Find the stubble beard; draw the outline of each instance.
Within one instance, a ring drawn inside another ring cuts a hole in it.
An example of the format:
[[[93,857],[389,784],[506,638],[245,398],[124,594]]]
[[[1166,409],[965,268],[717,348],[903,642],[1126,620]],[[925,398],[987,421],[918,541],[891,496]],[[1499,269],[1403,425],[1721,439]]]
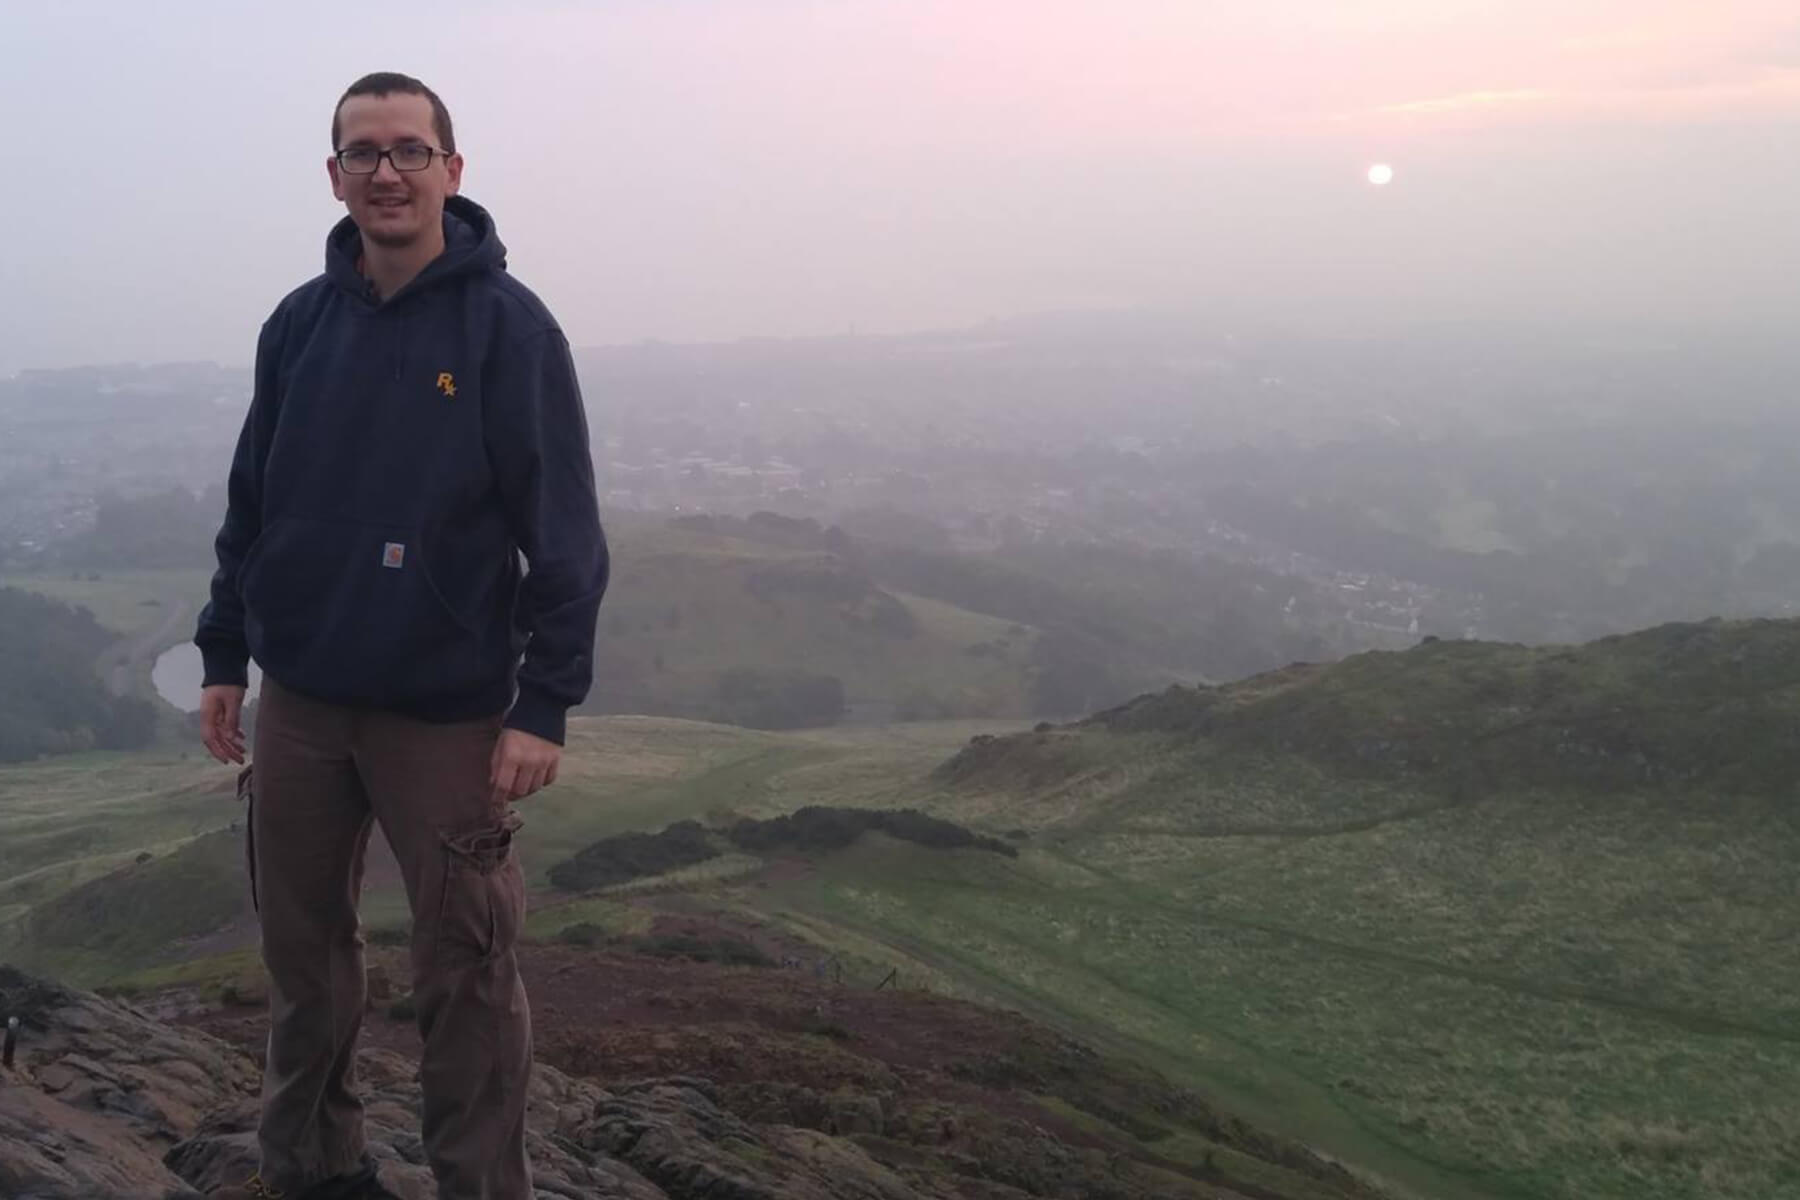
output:
[[[408,233],[397,233],[363,230],[362,235],[366,242],[387,249],[404,249],[419,241],[420,232],[416,230]]]

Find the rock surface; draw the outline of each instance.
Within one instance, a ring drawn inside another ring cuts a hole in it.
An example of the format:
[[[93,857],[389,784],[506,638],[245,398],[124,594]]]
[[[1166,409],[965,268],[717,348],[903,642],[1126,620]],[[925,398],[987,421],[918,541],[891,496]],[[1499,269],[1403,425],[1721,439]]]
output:
[[[527,1123],[537,1200],[1156,1200],[1379,1200],[1379,1192],[1294,1144],[1271,1138],[1136,1070],[1104,1061],[1085,1046],[1010,1014],[922,993],[830,991],[791,972],[716,967],[535,947],[526,958],[542,1029]],[[195,1012],[175,993],[157,998],[159,1013],[0,968],[0,1016],[17,1015],[23,1026],[15,1068],[0,1071],[0,1198],[20,1200],[192,1200],[254,1171],[263,1015],[227,1005]],[[418,1133],[417,1043],[408,1023],[371,1015],[358,1061],[368,1140],[388,1187],[407,1200],[429,1200],[436,1194]],[[1218,1148],[1223,1162],[1183,1165],[1159,1153],[1174,1130]]]
[[[64,1197],[162,1198],[193,1195],[192,1189],[161,1163],[166,1152],[198,1128],[207,1114],[224,1104],[253,1097],[260,1075],[257,1065],[225,1043],[161,1024],[140,1011],[0,966],[0,1012],[21,1020],[18,1053],[12,1070],[0,1069],[0,1195],[18,1200],[59,1200]]]
[[[141,1009],[0,968],[0,1011],[21,1017],[22,1033],[15,1067],[0,1073],[0,1195],[12,1200],[195,1200],[209,1189],[245,1178],[255,1167],[258,1066],[245,1052],[198,1029],[168,1026]],[[638,1080],[609,1089],[540,1064],[534,1080],[529,1121],[537,1200],[952,1200],[1006,1200],[1038,1194],[989,1177],[977,1161],[953,1163],[951,1171],[903,1171],[914,1150],[881,1136],[886,1119],[879,1098],[821,1097],[816,1105],[778,1106],[791,1120],[816,1106],[816,1128],[748,1120],[729,1111],[725,1092],[710,1080],[681,1076]],[[416,1063],[390,1048],[363,1050],[360,1065],[369,1140],[389,1187],[408,1200],[429,1200],[435,1194],[417,1131]],[[1229,1191],[1183,1186],[1170,1195],[1231,1196]],[[1045,1135],[1046,1162],[1071,1152]]]
[[[202,1032],[163,1025],[139,1009],[0,968],[0,1009],[22,1019],[21,1047],[15,1067],[0,1074],[0,1194],[12,1200],[183,1200],[245,1177],[255,1169],[258,1066],[242,1052]],[[645,1081],[614,1093],[540,1065],[530,1101],[531,1152],[539,1198],[805,1200],[839,1197],[908,1200],[921,1196],[855,1146],[801,1130],[755,1128],[719,1108],[707,1083],[688,1079]],[[417,1130],[416,1064],[391,1050],[364,1050],[360,1064],[369,1139],[388,1186],[408,1200],[428,1200],[434,1193]]]

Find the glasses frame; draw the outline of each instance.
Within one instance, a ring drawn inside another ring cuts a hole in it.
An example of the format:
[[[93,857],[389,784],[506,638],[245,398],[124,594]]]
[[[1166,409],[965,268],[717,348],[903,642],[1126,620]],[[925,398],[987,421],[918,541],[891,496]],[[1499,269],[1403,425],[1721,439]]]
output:
[[[433,158],[440,156],[447,159],[453,156],[451,152],[427,144],[410,142],[384,149],[362,146],[339,149],[333,153],[340,170],[345,174],[362,177],[371,176],[379,172],[382,163],[385,159],[396,173],[414,173],[429,169]],[[423,149],[427,155],[425,162],[417,167],[403,168],[393,156],[400,149],[414,150]],[[366,171],[360,171],[349,168],[345,160],[347,154],[375,153],[374,167]]]

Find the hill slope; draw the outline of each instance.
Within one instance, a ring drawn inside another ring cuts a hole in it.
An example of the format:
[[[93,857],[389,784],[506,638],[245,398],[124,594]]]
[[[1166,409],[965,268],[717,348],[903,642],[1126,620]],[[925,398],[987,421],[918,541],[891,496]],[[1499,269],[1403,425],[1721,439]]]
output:
[[[1800,712],[1800,624],[1768,620],[1671,625],[1576,647],[1535,648],[1464,642],[1429,642],[1408,653],[1369,654],[1328,666],[1298,667],[1232,687],[1169,690],[1095,717],[1084,725],[1119,732],[1159,732],[1187,737],[1215,748],[1297,755],[1334,771],[1417,783],[1463,795],[1517,786],[1578,786],[1608,790],[1653,786],[1707,786],[1737,792],[1783,791],[1800,767],[1800,746],[1788,734]]]
[[[1088,1020],[1127,1030],[1181,1058],[1249,1106],[1273,1101],[1297,1127],[1434,1195],[1762,1197],[1800,1186],[1790,1117],[1800,1092],[1784,1075],[1800,1065],[1800,945],[1787,933],[1800,918],[1793,720],[1800,712],[1800,624],[1719,622],[1670,626],[1569,649],[1442,643],[1320,667],[1300,666],[1220,688],[1172,689],[1056,731],[976,741],[936,772],[944,812],[1032,826],[1043,877],[1000,892],[894,884],[891,896],[842,885],[829,899],[876,925],[977,959],[992,973]]]
[[[867,716],[1023,715],[1030,711],[1030,677],[1035,631],[1011,622],[886,589],[858,564],[829,552],[791,549],[665,526],[628,526],[616,537],[615,556],[621,565],[601,615],[591,711],[653,713],[771,727],[829,723],[837,715],[816,706],[746,703],[747,682],[812,678],[837,680],[843,704]]]
[[[11,587],[0,587],[0,763],[28,760],[42,754],[55,754],[94,748],[132,748],[147,744],[157,731],[155,707],[140,697],[110,695],[93,667],[113,638],[89,612]]]
[[[566,948],[527,947],[523,958],[542,1058],[534,1074],[527,1134],[537,1187],[548,1194],[658,1200],[873,1200],[1380,1200],[1380,1194],[1301,1147],[1245,1125],[1158,1077],[1010,1015],[916,992],[868,990],[792,971],[704,966]],[[253,1169],[258,1060],[267,1036],[264,1016],[195,1006],[174,994],[143,1002],[185,1014],[175,1023],[0,966],[0,1005],[24,1027],[17,1064],[0,1068],[0,1193],[49,1200],[151,1200],[240,1180]],[[389,1186],[416,1200],[435,1194],[416,1147],[418,1038],[404,1014],[370,1014],[358,1067],[368,1105],[370,1147]],[[400,974],[404,951],[374,951],[380,970]],[[1211,1148],[1194,1166],[1184,1160],[1193,1144]]]
[[[1223,687],[1169,689],[1070,726],[993,737],[993,729],[932,725],[772,734],[664,719],[618,717],[574,722],[563,781],[524,808],[537,937],[626,938],[621,944],[685,953],[663,923],[700,912],[754,920],[850,965],[870,988],[893,969],[909,986],[1004,1004],[1121,1058],[1146,1059],[1217,1107],[1322,1151],[1401,1194],[1438,1198],[1749,1200],[1799,1193],[1800,996],[1800,847],[1787,716],[1800,695],[1800,624],[1761,622],[1672,626],[1568,649],[1441,643],[1324,666],[1297,666]],[[715,829],[812,805],[922,810],[1018,848],[1017,858],[970,849],[930,850],[872,832],[832,852],[742,851],[575,898],[549,889],[544,871],[599,839],[699,819]],[[126,805],[89,798],[95,812],[143,815],[146,838],[178,839],[204,817],[179,764],[144,761],[169,783]],[[36,906],[103,869],[128,881],[112,831],[51,878],[14,864],[14,902]],[[378,930],[400,920],[391,885],[376,870],[367,909]],[[40,803],[28,830],[48,858],[66,801]],[[18,770],[20,802],[71,784],[48,766]]]
[[[1089,545],[1020,545],[978,554],[855,538],[817,523],[760,512],[747,519],[701,516],[661,522],[621,518],[614,523],[616,579],[602,612],[592,711],[653,713],[769,726],[825,723],[746,719],[741,686],[734,697],[729,674],[837,679],[854,716],[875,720],[1080,714],[1179,679],[1238,676],[1302,654],[1324,654],[1335,632],[1325,606],[1306,584],[1240,563]]]

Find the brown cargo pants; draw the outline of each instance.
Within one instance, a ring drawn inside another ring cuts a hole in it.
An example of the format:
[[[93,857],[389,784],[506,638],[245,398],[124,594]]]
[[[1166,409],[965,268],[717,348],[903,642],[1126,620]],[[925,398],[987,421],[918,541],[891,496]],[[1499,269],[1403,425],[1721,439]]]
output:
[[[358,912],[365,853],[373,822],[379,822],[400,865],[413,916],[411,958],[417,1024],[422,1040],[422,1136],[441,1200],[530,1200],[532,1191],[525,1149],[525,1113],[532,1053],[529,1010],[514,951],[524,911],[523,874],[510,846],[519,819],[490,801],[489,766],[502,718],[436,725],[389,713],[339,707],[305,698],[265,678],[256,715],[247,827],[252,890],[262,929],[262,952],[271,982],[269,1034],[259,1135],[262,1178],[292,1195],[328,1177],[358,1171],[365,1159],[362,1105],[355,1088],[355,1048],[367,1001]]]

